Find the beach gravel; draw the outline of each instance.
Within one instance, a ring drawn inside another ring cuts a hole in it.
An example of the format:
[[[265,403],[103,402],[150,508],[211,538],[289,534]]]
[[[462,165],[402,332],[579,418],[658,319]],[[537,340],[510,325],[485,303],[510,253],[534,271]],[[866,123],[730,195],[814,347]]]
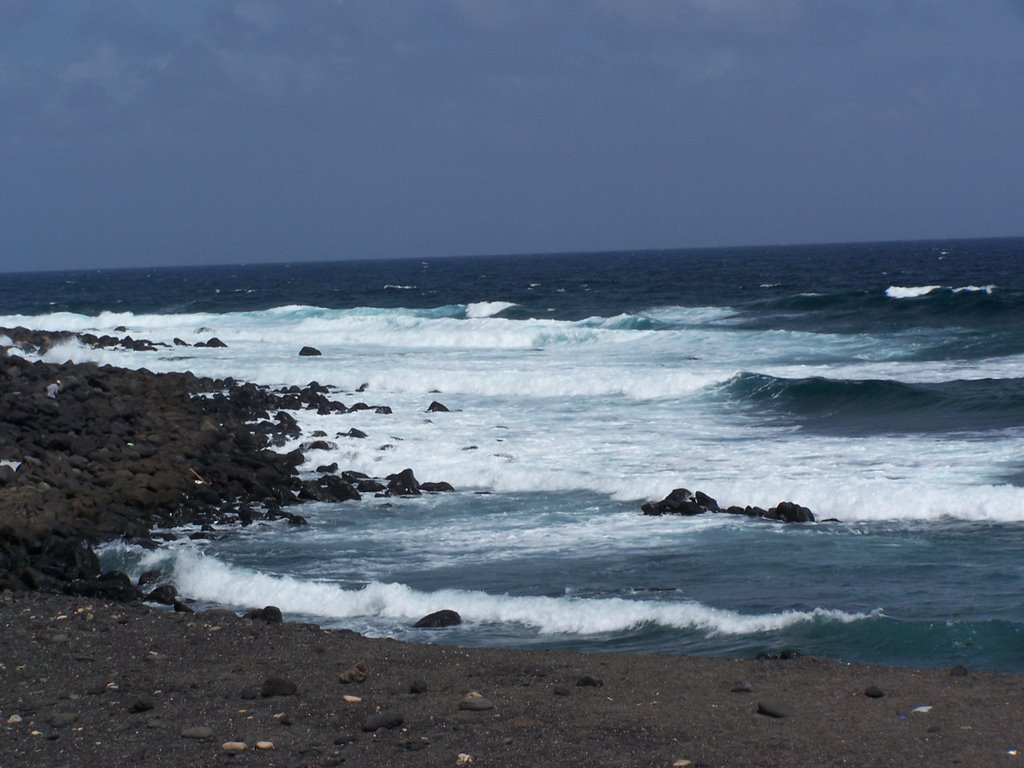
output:
[[[763,660],[466,649],[366,638],[348,631],[327,631],[309,624],[256,622],[224,611],[183,615],[159,606],[29,592],[0,594],[0,765],[51,768],[69,765],[110,766],[264,766],[453,766],[466,754],[475,766],[671,766],[682,760],[707,768],[837,766],[1012,766],[1011,752],[1024,750],[1024,677],[979,671],[953,677],[947,668],[929,671],[856,666],[809,657]],[[352,688],[324,670],[348,670],[357,664],[373,671],[360,685],[357,703],[343,700]],[[241,699],[238,691],[258,689],[275,678],[296,687],[289,696]],[[731,693],[737,679],[750,682],[759,699]],[[485,699],[495,707],[466,712],[457,703]],[[576,682],[599,672],[602,685],[577,687]],[[243,753],[227,753],[221,745],[232,742],[250,745]],[[885,687],[882,700],[864,696],[868,686]],[[410,693],[409,679],[423,684],[421,694]],[[758,708],[789,714],[785,717],[759,715]],[[576,694],[553,696],[553,687]],[[68,641],[52,642],[58,630]],[[272,741],[273,749],[251,747]]]

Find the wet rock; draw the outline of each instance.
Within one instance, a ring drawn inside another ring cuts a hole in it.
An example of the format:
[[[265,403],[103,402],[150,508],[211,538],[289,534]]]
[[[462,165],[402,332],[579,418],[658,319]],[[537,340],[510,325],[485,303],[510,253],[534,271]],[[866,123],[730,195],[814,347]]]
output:
[[[462,621],[461,615],[456,611],[448,609],[444,609],[427,615],[423,617],[414,624],[414,628],[441,628],[459,625]]]
[[[298,354],[303,357],[318,356],[322,356],[320,350],[310,346],[303,346],[300,350]]]
[[[816,521],[813,513],[807,508],[792,502],[785,501],[767,510],[754,506],[739,507],[734,505],[724,508],[720,506],[716,499],[700,491],[694,493],[685,488],[676,488],[661,501],[644,503],[640,509],[647,516],[674,515],[691,516],[709,513],[719,513],[761,518],[789,523],[803,523]]]
[[[185,728],[180,732],[180,736],[183,738],[199,740],[210,739],[213,735],[213,729],[207,726],[195,726]]]
[[[335,503],[351,500],[360,500],[361,496],[358,490],[352,485],[341,477],[333,475],[323,475],[316,479],[304,481],[300,485],[298,498],[306,500]]]
[[[177,600],[177,592],[174,586],[169,584],[158,587],[150,592],[145,599],[149,602],[154,602],[165,605],[173,606]]]
[[[425,482],[420,484],[420,489],[422,492],[437,493],[454,492],[455,488],[451,484],[441,481],[443,482]]]
[[[864,692],[865,696],[872,698],[881,698],[885,696],[884,691],[879,687],[875,685],[871,685],[866,688]]]
[[[445,412],[449,412],[449,408],[443,404],[437,401],[432,401],[427,409],[427,412],[432,413]]]
[[[603,680],[589,675],[580,676],[576,681],[576,687],[599,687],[603,686]]]
[[[281,610],[277,606],[270,605],[260,609],[252,609],[245,614],[245,618],[264,621],[268,623],[282,623],[283,617]]]
[[[387,476],[387,487],[386,491],[387,495],[392,496],[420,495],[420,486],[413,473],[412,469],[408,468],[403,470],[399,473]]]
[[[683,487],[672,490],[661,502],[647,502],[641,508],[645,515],[656,516],[668,514],[688,516],[697,515],[713,511],[698,504],[693,493]]]

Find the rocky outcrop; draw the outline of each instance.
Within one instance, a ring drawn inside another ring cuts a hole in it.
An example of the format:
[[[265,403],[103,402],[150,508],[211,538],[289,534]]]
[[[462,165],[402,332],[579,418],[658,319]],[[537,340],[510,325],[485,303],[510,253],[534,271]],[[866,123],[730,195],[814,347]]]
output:
[[[301,437],[301,427],[288,410],[312,409],[322,414],[386,408],[359,403],[351,409],[329,397],[333,388],[316,383],[276,390],[249,383],[196,377],[192,373],[160,374],[87,364],[31,362],[0,347],[0,589],[66,590],[82,596],[138,599],[143,593],[122,574],[102,574],[91,545],[120,537],[156,548],[151,530],[190,524],[202,528],[191,537],[211,538],[216,525],[248,525],[261,518],[303,525],[306,519],[283,508],[301,501],[341,502],[360,499],[363,492],[384,495],[418,495],[421,487],[410,468],[383,480],[347,471],[338,476],[336,462],[321,476],[303,481],[298,475],[308,450],[334,451],[336,444],[317,439],[285,454],[273,450]],[[0,334],[21,350],[39,353],[76,337],[72,334],[0,328]],[[157,346],[149,341],[77,335],[81,343],[143,349]],[[428,490],[450,490],[442,483],[429,485]],[[153,597],[174,602],[166,590]],[[365,433],[352,429],[347,437],[365,437]],[[174,539],[174,534],[162,532],[160,540]]]
[[[641,508],[644,514],[649,516],[670,515],[692,516],[703,514],[732,514],[790,523],[815,522],[815,518],[810,509],[792,502],[784,501],[767,510],[754,506],[730,506],[723,509],[715,499],[700,491],[693,493],[684,488],[676,488],[661,501],[644,503]]]

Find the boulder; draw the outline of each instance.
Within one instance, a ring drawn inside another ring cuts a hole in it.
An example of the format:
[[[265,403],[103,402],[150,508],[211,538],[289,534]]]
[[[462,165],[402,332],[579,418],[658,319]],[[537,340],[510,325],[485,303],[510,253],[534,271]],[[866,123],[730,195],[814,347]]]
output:
[[[459,613],[453,610],[445,609],[426,615],[414,624],[414,628],[441,628],[458,625],[462,623],[462,619]]]
[[[313,347],[309,346],[303,346],[299,351],[298,355],[303,357],[320,356],[322,353],[317,349]]]
[[[761,518],[789,523],[815,522],[815,518],[810,509],[791,502],[781,502],[768,510],[755,506],[740,507],[733,505],[723,509],[715,499],[700,491],[693,493],[684,488],[676,488],[661,501],[644,503],[641,508],[644,515],[655,516],[669,514],[690,516],[707,513],[719,513]]]
[[[425,482],[420,484],[420,490],[423,492],[435,493],[448,492],[454,492],[455,488],[450,484],[446,482]]]
[[[350,483],[335,475],[324,475],[316,479],[301,482],[298,499],[325,502],[341,502],[351,500],[360,500],[361,496],[358,490]]]
[[[388,496],[420,495],[420,485],[413,473],[412,469],[408,468],[396,474],[389,475],[386,479],[388,481],[386,492]]]

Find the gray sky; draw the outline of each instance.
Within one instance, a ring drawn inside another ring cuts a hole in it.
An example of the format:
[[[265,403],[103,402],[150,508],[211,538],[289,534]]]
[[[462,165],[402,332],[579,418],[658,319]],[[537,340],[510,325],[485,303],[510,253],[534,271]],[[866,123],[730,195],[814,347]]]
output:
[[[0,270],[657,248],[749,244],[1024,235],[1024,0],[239,0],[152,0],[0,0]]]

